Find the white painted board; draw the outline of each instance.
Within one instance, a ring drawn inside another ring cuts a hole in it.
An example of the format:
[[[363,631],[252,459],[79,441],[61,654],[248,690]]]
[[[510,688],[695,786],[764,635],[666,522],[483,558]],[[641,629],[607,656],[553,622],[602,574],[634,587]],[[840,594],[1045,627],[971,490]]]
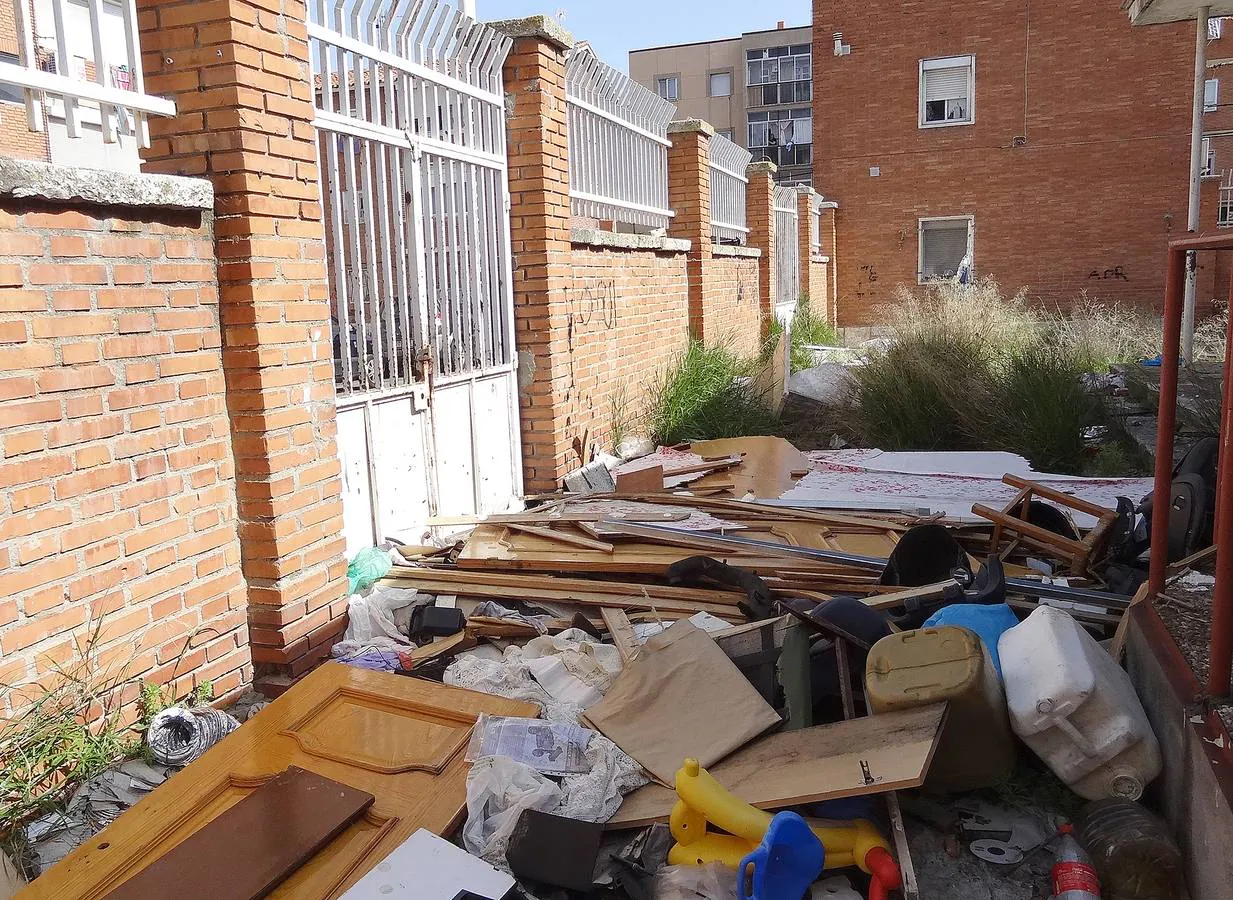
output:
[[[420,828],[342,896],[342,900],[453,900],[464,889],[489,900],[499,900],[514,887],[514,878],[430,832]]]

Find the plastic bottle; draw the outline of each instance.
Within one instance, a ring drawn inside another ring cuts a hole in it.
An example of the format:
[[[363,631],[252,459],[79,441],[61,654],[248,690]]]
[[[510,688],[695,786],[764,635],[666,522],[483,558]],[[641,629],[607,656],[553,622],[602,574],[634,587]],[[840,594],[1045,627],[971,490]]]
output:
[[[1182,856],[1165,823],[1138,803],[1120,800],[1101,800],[1086,805],[1077,818],[1076,829],[1083,846],[1088,849],[1108,900],[1184,900],[1187,896]]]
[[[1100,900],[1101,895],[1098,877],[1089,857],[1073,836],[1071,824],[1060,826],[1061,840],[1051,874],[1052,887],[1054,894],[1054,900]]]

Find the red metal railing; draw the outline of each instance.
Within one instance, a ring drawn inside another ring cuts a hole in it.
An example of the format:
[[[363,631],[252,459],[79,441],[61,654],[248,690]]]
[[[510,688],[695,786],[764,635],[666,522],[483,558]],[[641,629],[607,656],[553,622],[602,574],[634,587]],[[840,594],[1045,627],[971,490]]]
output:
[[[1185,257],[1190,250],[1233,250],[1233,234],[1195,235],[1173,239],[1169,244],[1166,275],[1155,475],[1150,558],[1149,587],[1154,597],[1164,590],[1168,563],[1168,531],[1176,418]],[[1215,571],[1212,604],[1211,640],[1207,689],[1210,696],[1221,697],[1229,695],[1233,661],[1233,430],[1230,419],[1233,408],[1233,381],[1230,377],[1230,361],[1233,356],[1233,328],[1227,330],[1213,542],[1216,546]]]

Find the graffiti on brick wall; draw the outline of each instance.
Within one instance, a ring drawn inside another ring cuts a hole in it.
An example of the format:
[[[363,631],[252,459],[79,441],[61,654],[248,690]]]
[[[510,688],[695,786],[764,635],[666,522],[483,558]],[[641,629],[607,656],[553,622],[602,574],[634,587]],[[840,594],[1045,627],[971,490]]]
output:
[[[1087,277],[1090,280],[1115,280],[1128,282],[1129,278],[1123,266],[1118,265],[1110,268],[1106,268],[1102,270],[1096,269],[1091,270]]]
[[[575,325],[580,326],[596,325],[605,329],[615,328],[617,323],[617,293],[614,279],[594,279],[580,285],[576,285],[569,295],[568,320],[571,332]]]
[[[860,267],[863,274],[863,280],[869,283],[875,283],[878,279],[878,274],[875,266],[871,265],[863,265]]]

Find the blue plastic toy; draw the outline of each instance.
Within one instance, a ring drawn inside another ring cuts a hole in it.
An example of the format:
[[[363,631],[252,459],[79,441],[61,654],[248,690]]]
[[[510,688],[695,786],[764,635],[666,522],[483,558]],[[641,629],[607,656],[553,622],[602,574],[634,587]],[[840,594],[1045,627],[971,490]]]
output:
[[[811,884],[818,878],[824,867],[825,849],[803,818],[795,813],[785,811],[775,815],[760,845],[741,860],[737,878],[737,893],[739,900],[801,900]]]

